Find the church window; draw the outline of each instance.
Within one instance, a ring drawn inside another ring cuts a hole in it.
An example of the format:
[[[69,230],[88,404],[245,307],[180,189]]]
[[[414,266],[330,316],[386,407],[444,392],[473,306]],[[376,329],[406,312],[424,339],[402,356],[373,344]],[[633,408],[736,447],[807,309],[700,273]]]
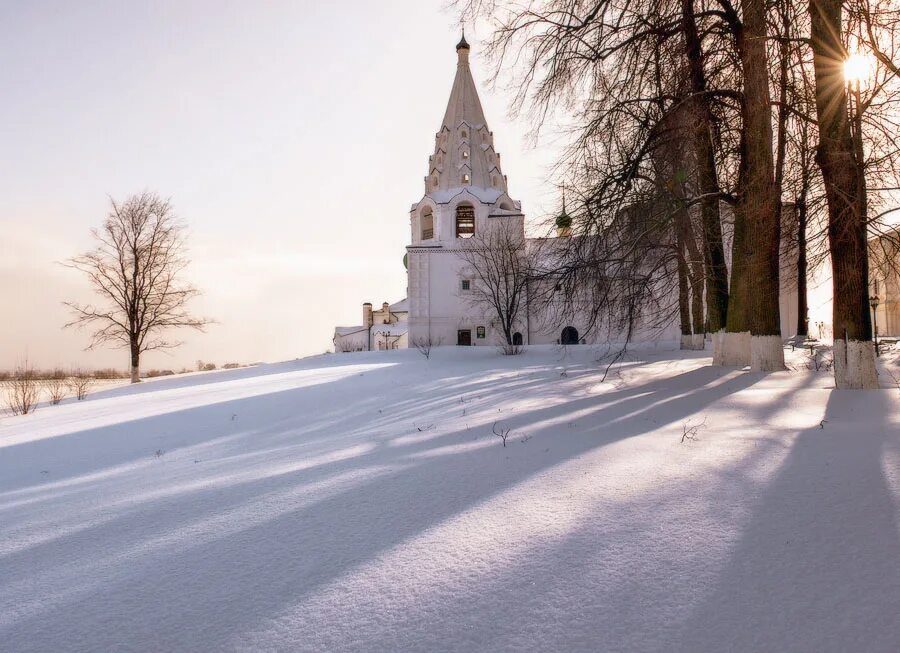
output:
[[[495,175],[491,175],[491,183],[492,187],[496,187],[497,185],[497,179]]]
[[[462,138],[466,138],[468,137],[468,133],[464,128],[461,133]]]
[[[474,207],[469,204],[459,204],[456,209],[456,238],[468,238],[473,236],[475,232],[475,218]]]
[[[439,181],[437,176],[435,175],[432,179],[432,186],[435,188],[437,188],[439,184]]]
[[[471,280],[467,279],[463,279],[462,281],[461,279],[461,290],[463,291],[467,291],[471,290]]]
[[[468,159],[469,157],[469,153],[467,150],[463,150],[462,154],[462,158],[464,159]]]
[[[434,226],[433,213],[431,207],[426,207],[423,212],[421,218],[421,240],[429,240],[434,238]]]
[[[479,339],[484,339],[486,336],[486,328],[483,326],[480,326],[476,327],[476,338]]]
[[[463,174],[462,179],[462,183],[465,184],[469,184],[470,182],[470,176],[467,174]]]

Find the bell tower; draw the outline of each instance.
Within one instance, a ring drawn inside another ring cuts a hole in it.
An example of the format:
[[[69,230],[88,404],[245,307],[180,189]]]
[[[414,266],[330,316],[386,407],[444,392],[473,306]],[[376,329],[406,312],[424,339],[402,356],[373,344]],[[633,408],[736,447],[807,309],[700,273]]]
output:
[[[429,157],[427,174],[424,178],[424,195],[410,210],[411,244],[407,247],[408,259],[410,342],[418,338],[440,339],[445,344],[456,344],[458,332],[466,331],[470,322],[479,321],[472,329],[472,335],[488,329],[481,318],[474,316],[466,294],[471,286],[464,263],[458,253],[469,238],[475,238],[498,221],[512,221],[524,238],[524,220],[519,202],[509,198],[507,179],[502,171],[500,154],[495,150],[494,137],[487,124],[469,62],[471,47],[463,35],[456,47],[456,72],[441,125],[435,136],[433,154]],[[473,335],[473,344],[487,344]]]

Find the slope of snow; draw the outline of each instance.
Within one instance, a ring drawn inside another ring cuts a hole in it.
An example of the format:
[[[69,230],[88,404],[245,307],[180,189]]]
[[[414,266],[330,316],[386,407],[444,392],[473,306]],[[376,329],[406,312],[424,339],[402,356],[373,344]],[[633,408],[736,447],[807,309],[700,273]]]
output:
[[[896,388],[870,392],[834,391],[831,375],[797,370],[766,375],[711,367],[705,352],[639,353],[614,368],[605,381],[591,348],[531,348],[521,357],[502,357],[488,347],[435,349],[429,361],[413,351],[340,354],[120,388],[0,423],[0,648],[11,651],[177,651],[222,650],[345,651],[764,651],[896,651],[900,636],[900,393]],[[511,429],[505,446],[492,432]]]

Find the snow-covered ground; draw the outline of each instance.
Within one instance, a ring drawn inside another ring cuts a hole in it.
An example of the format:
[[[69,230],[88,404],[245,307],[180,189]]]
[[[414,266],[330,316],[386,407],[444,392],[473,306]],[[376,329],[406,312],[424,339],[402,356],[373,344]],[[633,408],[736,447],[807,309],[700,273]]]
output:
[[[612,370],[605,383],[591,348],[531,348],[521,357],[502,357],[489,348],[444,348],[426,360],[415,351],[334,355],[226,372],[162,379],[0,421],[0,649],[7,651],[205,651],[232,650],[335,651],[897,651],[900,641],[900,395],[896,386],[869,392],[833,391],[830,374],[800,371],[763,375],[710,367],[705,353],[637,353]],[[506,446],[493,434],[510,429]]]

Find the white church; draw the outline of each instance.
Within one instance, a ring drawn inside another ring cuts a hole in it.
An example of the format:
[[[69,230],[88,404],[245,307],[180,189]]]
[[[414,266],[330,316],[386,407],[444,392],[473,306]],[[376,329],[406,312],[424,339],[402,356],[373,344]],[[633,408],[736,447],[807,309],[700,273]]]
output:
[[[457,45],[457,70],[447,106],[429,161],[423,196],[410,209],[410,243],[407,247],[408,298],[373,309],[372,303],[363,303],[362,324],[334,329],[335,352],[398,349],[426,341],[435,345],[494,346],[504,340],[495,315],[472,300],[473,273],[462,253],[465,239],[502,227],[525,241],[526,250],[552,251],[553,239],[525,238],[524,216],[520,202],[511,197],[492,133],[488,127],[469,65],[470,46],[463,37]],[[576,318],[569,318],[565,324],[557,324],[545,314],[533,315],[527,300],[514,329],[513,344],[593,344],[599,336]],[[636,338],[653,347],[678,349],[681,336],[677,319],[668,327]],[[568,227],[560,227],[558,237],[568,237]],[[608,341],[605,333],[598,339]]]

